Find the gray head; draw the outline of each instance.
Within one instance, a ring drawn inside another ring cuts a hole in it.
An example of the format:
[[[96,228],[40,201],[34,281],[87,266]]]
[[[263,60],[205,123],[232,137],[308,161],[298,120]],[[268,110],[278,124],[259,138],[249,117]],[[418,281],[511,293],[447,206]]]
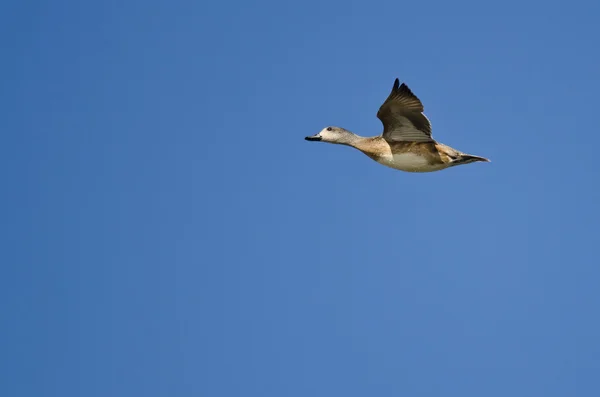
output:
[[[351,145],[354,140],[358,137],[351,132],[342,128],[333,126],[330,126],[325,128],[315,135],[304,138],[309,141],[321,141],[330,143]]]

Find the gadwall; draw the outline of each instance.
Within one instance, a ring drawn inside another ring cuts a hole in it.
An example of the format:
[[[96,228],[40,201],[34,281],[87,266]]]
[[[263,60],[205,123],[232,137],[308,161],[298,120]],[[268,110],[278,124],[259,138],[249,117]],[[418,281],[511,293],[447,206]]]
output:
[[[459,165],[475,162],[490,162],[485,158],[467,154],[435,141],[431,135],[431,124],[423,112],[424,108],[421,102],[403,82],[401,86],[397,78],[390,94],[378,111],[377,116],[385,126],[381,136],[367,137],[361,137],[343,128],[331,126],[325,128],[316,135],[304,138],[309,141],[319,141],[350,146],[359,150],[380,164],[396,169],[409,172],[432,172]]]

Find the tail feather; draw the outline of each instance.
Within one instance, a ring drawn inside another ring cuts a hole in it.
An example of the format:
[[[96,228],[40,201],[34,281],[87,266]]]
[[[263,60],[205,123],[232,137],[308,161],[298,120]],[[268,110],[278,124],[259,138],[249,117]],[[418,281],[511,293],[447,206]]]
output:
[[[486,158],[478,156],[471,155],[465,154],[461,154],[457,159],[452,162],[452,165],[459,165],[466,164],[474,162],[490,162],[490,160]]]

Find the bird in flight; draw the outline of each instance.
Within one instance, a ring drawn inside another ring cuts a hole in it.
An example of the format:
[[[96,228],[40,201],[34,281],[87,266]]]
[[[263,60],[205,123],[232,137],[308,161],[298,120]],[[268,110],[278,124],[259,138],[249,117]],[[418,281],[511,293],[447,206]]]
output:
[[[431,134],[431,125],[427,117],[423,114],[424,108],[421,102],[405,84],[396,79],[391,92],[386,100],[378,110],[377,116],[384,125],[382,136],[362,137],[342,128],[333,126],[326,127],[317,134],[304,138],[309,141],[319,141],[350,146],[359,150],[380,164],[396,169],[408,172],[432,172],[459,165],[475,162],[490,162],[485,158],[467,154],[435,141]]]

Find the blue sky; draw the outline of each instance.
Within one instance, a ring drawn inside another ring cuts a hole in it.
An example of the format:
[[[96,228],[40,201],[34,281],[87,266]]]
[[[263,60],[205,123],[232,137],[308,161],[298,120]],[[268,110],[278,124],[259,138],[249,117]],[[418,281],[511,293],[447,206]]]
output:
[[[599,2],[511,1],[491,4],[477,1],[382,2],[332,1],[283,2],[113,1],[10,1],[0,5],[2,138],[1,155],[2,198],[0,294],[0,394],[4,396],[204,396],[208,397],[261,396],[597,396],[600,391],[600,332],[598,279],[599,167],[595,158],[600,141],[596,119],[600,87]],[[491,158],[491,164],[472,164],[430,174],[411,174],[384,168],[351,148],[306,142],[303,138],[333,124],[363,135],[379,135],[382,127],[375,115],[397,76],[422,99],[436,139],[460,150]]]

